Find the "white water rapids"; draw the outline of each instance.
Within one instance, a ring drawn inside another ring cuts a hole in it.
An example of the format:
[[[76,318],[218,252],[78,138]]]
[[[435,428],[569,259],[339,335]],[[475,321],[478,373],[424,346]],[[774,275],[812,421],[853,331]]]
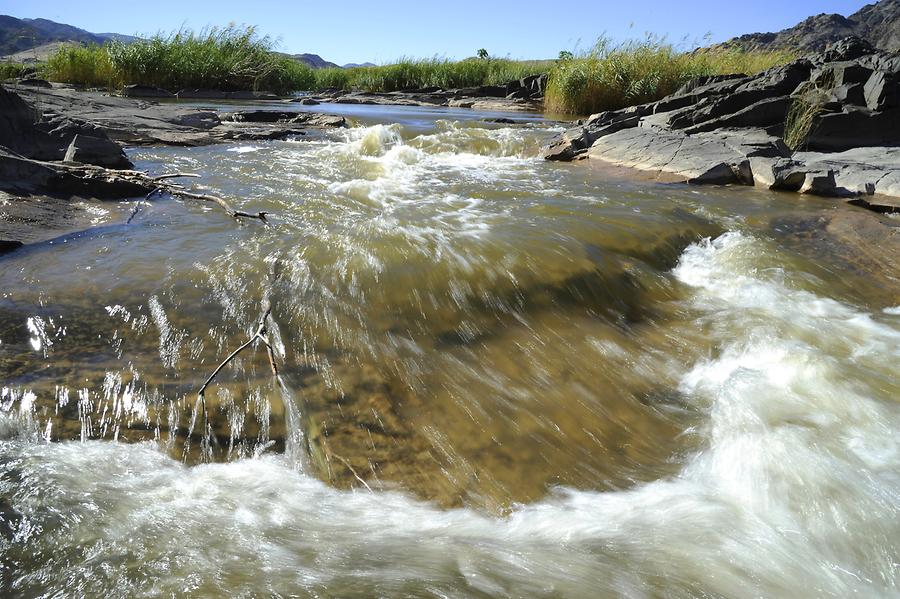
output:
[[[3,571],[6,590],[58,589],[54,596],[340,596],[801,597],[897,596],[900,583],[900,456],[898,452],[900,316],[890,313],[866,314],[851,306],[791,287],[784,271],[759,264],[766,243],[744,233],[731,233],[689,246],[672,274],[689,289],[691,308],[699,312],[697,323],[721,349],[680,375],[683,398],[704,414],[703,446],[676,475],[621,491],[593,492],[561,489],[540,502],[515,508],[507,517],[491,517],[466,508],[441,510],[397,492],[338,491],[297,470],[281,455],[187,468],[150,447],[96,441],[51,443],[17,437],[18,419],[3,415],[0,477],[7,534],[2,542],[5,567],[12,555],[40,564],[28,571]]]

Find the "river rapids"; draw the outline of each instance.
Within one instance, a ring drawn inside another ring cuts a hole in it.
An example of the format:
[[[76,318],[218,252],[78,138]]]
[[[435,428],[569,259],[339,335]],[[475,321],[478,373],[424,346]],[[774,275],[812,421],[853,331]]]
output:
[[[896,281],[872,280],[843,255],[802,234],[821,211],[859,209],[751,189],[698,188],[630,178],[592,165],[547,163],[538,158],[538,148],[560,129],[550,122],[498,124],[452,114],[366,108],[352,127],[316,137],[193,148],[134,148],[128,154],[143,170],[199,172],[198,184],[248,210],[271,212],[271,225],[230,219],[214,206],[168,198],[113,204],[90,203],[97,227],[17,251],[0,262],[0,592],[9,597],[900,597],[900,297]],[[204,410],[196,390],[224,358],[253,335],[265,297],[273,305],[268,333],[280,372],[273,378],[263,346],[253,346],[226,365],[207,391]]]

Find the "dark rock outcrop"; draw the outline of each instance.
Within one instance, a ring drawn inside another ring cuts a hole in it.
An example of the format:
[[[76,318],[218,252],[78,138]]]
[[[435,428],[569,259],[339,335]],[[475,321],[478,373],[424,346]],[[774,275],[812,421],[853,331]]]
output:
[[[828,45],[852,35],[866,40],[876,47],[887,50],[900,50],[900,0],[883,0],[867,5],[848,17],[836,14],[822,14],[811,16],[795,26],[776,33],[753,33],[734,38],[719,45],[727,48],[758,49],[787,48],[811,52],[821,51]]]
[[[0,239],[0,255],[13,251],[23,246],[23,244],[21,241]]]
[[[184,146],[200,146],[236,139],[278,139],[305,133],[307,129],[317,129],[342,125],[343,118],[318,113],[317,117],[301,117],[293,122],[251,123],[227,121],[215,110],[186,107],[173,103],[156,103],[151,101],[55,87],[51,89],[25,88],[5,92],[18,98],[20,112],[23,106],[40,106],[43,113],[42,122],[51,123],[50,129],[56,129],[55,135],[66,133],[54,146],[54,152],[37,155],[27,149],[36,146],[30,138],[21,146],[7,145],[16,152],[42,160],[62,160],[75,134],[109,138],[115,142],[131,145],[143,145],[158,144]],[[0,126],[6,110],[2,107],[3,98],[0,98]],[[31,120],[35,119],[36,111],[31,108],[31,113]],[[0,145],[5,145],[2,140],[4,131],[0,131]],[[294,112],[293,117],[310,114]],[[70,123],[60,129],[62,122]],[[79,126],[73,129],[73,123]]]
[[[105,137],[98,137],[76,134],[69,145],[63,158],[64,162],[74,162],[95,165],[113,169],[129,169],[134,167],[127,157],[119,145]]]
[[[45,117],[17,94],[0,87],[0,145],[28,158],[48,161],[68,159],[111,168],[130,168],[134,167],[118,145],[111,141],[102,129],[90,123],[56,114]],[[78,141],[73,150],[72,145],[77,137]]]
[[[174,94],[166,90],[157,87],[137,84],[125,85],[120,94],[124,97],[151,98],[173,98]]]
[[[588,157],[635,168],[676,174],[689,182],[759,184],[770,188],[833,196],[882,195],[900,196],[900,86],[900,55],[879,51],[863,40],[851,37],[828,47],[827,51],[751,76],[704,77],[687,84],[672,95],[653,103],[593,115],[583,124],[568,130],[543,151],[547,160],[567,160]],[[791,107],[807,109],[812,124],[801,143],[802,152],[792,153],[782,140]],[[826,159],[830,152],[836,159]]]

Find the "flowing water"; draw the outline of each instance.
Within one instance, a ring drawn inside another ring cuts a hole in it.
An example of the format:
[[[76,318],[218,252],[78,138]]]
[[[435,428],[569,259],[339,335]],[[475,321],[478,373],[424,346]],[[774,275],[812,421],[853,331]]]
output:
[[[694,188],[627,179],[587,165],[544,163],[537,149],[559,130],[551,123],[488,125],[478,113],[356,108],[356,126],[317,138],[193,148],[141,148],[128,152],[142,169],[203,173],[199,184],[249,210],[272,212],[271,225],[232,220],[214,206],[165,198],[96,207],[100,227],[19,251],[0,261],[0,593],[6,596],[385,597],[819,597],[900,596],[900,453],[896,432],[900,423],[900,299],[895,281],[878,281],[795,233],[832,203],[745,189]],[[256,332],[266,298],[273,306],[266,330],[280,373],[273,377],[264,347],[257,343],[226,364],[200,402],[196,391],[222,361]]]

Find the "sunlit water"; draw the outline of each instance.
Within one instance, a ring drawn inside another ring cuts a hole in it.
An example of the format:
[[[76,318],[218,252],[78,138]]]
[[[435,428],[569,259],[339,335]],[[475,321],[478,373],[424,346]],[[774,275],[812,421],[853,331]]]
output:
[[[358,126],[318,139],[130,151],[142,169],[203,173],[198,183],[249,210],[272,212],[271,226],[231,220],[215,206],[169,199],[108,205],[105,226],[18,252],[0,261],[0,438],[0,591],[10,596],[482,596],[651,597],[898,596],[900,546],[898,425],[900,314],[884,289],[778,233],[770,219],[819,211],[828,203],[741,189],[698,189],[621,180],[587,166],[543,163],[536,150],[557,130],[550,124],[504,126],[417,111],[367,109]],[[205,436],[197,389],[220,362],[256,329],[266,293],[274,305],[269,333],[281,372],[274,379],[262,347],[243,353],[223,370],[206,395],[211,438]]]

